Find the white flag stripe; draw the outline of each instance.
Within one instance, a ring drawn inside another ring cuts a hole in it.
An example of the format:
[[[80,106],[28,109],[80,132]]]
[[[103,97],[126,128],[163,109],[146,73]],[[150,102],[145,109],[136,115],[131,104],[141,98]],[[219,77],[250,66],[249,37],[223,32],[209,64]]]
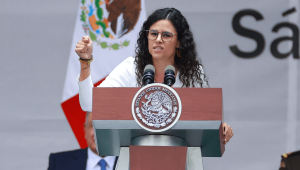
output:
[[[94,59],[91,63],[91,72],[93,83],[95,83],[99,81],[105,77],[120,63],[125,59],[130,56],[134,56],[135,52],[135,46],[138,34],[142,25],[146,18],[146,14],[144,0],[141,0],[141,8],[140,15],[134,29],[119,39],[116,34],[115,39],[105,39],[105,37],[98,36],[97,39],[98,41],[102,42],[106,41],[108,45],[115,43],[124,43],[125,41],[129,41],[129,45],[120,49],[116,50],[108,47],[104,49],[98,44],[94,41],[93,51],[93,55]],[[76,79],[80,72],[80,63],[78,60],[78,56],[75,52],[76,43],[81,40],[82,36],[90,35],[87,30],[86,34],[83,28],[83,21],[81,21],[81,16],[83,9],[82,10],[83,5],[80,3],[75,26],[72,43],[69,59],[63,94],[62,101],[63,102],[74,96],[78,94],[79,90],[78,88],[78,84]],[[88,28],[93,31],[93,29],[89,21],[89,13],[96,9],[95,5],[90,2],[85,2],[86,12],[86,23],[88,23]],[[101,6],[103,10],[103,18],[107,18],[109,13],[105,9],[105,3]],[[123,15],[118,16],[117,33],[119,32],[122,19]],[[109,26],[106,31],[112,32]]]

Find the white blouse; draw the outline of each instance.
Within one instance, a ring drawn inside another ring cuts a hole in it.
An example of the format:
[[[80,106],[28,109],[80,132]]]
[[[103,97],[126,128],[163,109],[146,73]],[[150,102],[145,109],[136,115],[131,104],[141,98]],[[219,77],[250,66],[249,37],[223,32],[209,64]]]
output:
[[[133,57],[129,57],[126,59],[116,67],[98,87],[138,87],[136,80],[135,68],[134,59]],[[87,111],[92,111],[92,93],[93,85],[91,75],[83,81],[79,81],[79,75],[77,79],[79,86],[79,97],[80,103],[82,110]],[[177,74],[175,84],[174,83],[173,87],[182,87],[182,83],[179,79],[178,72]],[[202,73],[200,78],[204,80],[204,72],[202,67],[200,67]],[[203,87],[208,87],[208,83],[205,81],[203,81]],[[196,85],[196,87],[201,87],[200,83],[199,85]]]

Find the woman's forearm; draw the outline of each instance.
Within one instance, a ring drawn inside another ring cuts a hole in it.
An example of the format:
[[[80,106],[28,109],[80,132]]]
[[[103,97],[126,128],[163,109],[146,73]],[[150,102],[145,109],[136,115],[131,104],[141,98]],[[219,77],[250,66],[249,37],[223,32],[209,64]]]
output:
[[[80,74],[79,81],[83,81],[84,80],[90,76],[90,65],[89,65],[86,63],[81,63],[81,69]]]

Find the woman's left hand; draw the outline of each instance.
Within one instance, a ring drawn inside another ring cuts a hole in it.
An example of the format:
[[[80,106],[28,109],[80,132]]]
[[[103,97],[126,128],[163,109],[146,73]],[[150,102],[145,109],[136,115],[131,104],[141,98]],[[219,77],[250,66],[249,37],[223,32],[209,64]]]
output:
[[[226,123],[222,123],[223,131],[223,136],[224,136],[223,140],[224,144],[227,144],[233,135],[234,134],[231,127]]]

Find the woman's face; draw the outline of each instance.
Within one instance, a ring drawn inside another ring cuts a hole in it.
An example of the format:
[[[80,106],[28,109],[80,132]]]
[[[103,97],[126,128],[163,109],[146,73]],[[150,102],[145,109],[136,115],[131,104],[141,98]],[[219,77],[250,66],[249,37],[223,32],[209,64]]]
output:
[[[172,40],[168,42],[167,41],[163,41],[161,33],[158,33],[157,39],[153,40],[148,39],[148,46],[149,52],[152,56],[152,59],[166,59],[172,61],[174,61],[175,54],[176,50],[179,46],[179,42],[177,37],[177,33],[171,21],[167,20],[160,20],[155,23],[149,28],[149,31],[154,30],[158,31],[159,32],[165,32],[174,33]]]

